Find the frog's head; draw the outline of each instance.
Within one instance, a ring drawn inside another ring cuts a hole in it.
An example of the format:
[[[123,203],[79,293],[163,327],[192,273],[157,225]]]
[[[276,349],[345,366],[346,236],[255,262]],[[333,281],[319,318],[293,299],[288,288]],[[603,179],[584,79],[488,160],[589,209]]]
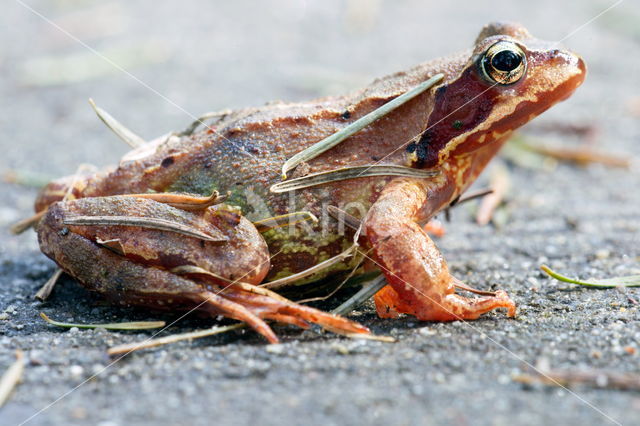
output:
[[[517,24],[493,23],[483,28],[468,59],[453,70],[443,70],[446,76],[434,95],[434,105],[424,132],[407,147],[408,162],[415,167],[433,168],[450,158],[476,151],[496,141],[501,141],[513,131],[549,108],[556,103],[569,97],[585,78],[586,67],[582,59],[574,53],[557,48],[557,43],[540,41],[532,37],[527,30]]]

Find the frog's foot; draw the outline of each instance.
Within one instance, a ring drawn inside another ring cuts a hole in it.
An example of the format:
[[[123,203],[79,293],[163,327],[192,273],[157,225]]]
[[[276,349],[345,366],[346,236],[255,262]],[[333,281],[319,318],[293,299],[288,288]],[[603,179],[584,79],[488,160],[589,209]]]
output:
[[[422,320],[437,321],[450,321],[476,319],[482,314],[497,308],[507,308],[507,317],[514,317],[516,313],[516,305],[504,291],[497,291],[495,296],[490,296],[478,298],[469,298],[454,294],[449,294],[440,300],[430,299],[422,299],[410,300],[404,299],[390,286],[388,285],[376,294],[374,298],[378,315],[383,318],[395,318],[401,313],[413,315]]]
[[[408,180],[399,180],[387,186],[364,220],[364,231],[373,250],[373,259],[382,270],[390,285],[379,292],[375,298],[378,314],[383,317],[394,317],[401,313],[411,314],[422,320],[445,321],[476,319],[482,314],[497,308],[507,308],[509,316],[515,316],[516,306],[503,290],[486,297],[468,298],[455,294],[455,286],[460,282],[450,275],[445,261],[433,242],[416,220],[427,201],[427,193],[421,183]]]
[[[227,286],[216,292],[202,292],[193,299],[204,309],[216,315],[223,315],[246,323],[263,336],[271,343],[277,343],[278,339],[264,320],[268,320],[295,325],[307,329],[312,322],[338,334],[370,334],[368,328],[345,318],[292,302],[276,294],[270,295],[263,289],[255,287],[261,294],[246,290],[247,285],[243,284],[244,289],[234,285]]]

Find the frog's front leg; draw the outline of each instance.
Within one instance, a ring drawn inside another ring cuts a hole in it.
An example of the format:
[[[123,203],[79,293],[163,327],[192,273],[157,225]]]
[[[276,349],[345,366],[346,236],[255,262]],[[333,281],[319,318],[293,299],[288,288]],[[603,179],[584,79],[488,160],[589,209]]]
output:
[[[399,180],[391,183],[385,188],[366,216],[363,229],[373,252],[373,257],[384,273],[389,284],[374,297],[378,313],[382,317],[394,317],[401,313],[411,314],[422,320],[445,321],[476,319],[482,314],[497,308],[507,308],[509,317],[515,316],[516,306],[504,291],[499,291],[493,297],[468,298],[455,294],[455,280],[449,272],[447,265],[442,255],[422,227],[416,222],[428,202],[427,191],[420,182],[408,180]]]
[[[294,303],[268,290],[257,287],[268,271],[270,262],[267,245],[253,224],[245,218],[221,205],[197,211],[186,211],[150,199],[131,196],[85,198],[52,204],[37,228],[41,250],[64,270],[89,289],[125,304],[177,310],[198,309],[214,316],[221,315],[245,322],[273,343],[279,341],[265,320],[272,320],[306,327],[311,322],[332,330],[344,333],[368,333],[367,328],[344,318]]]

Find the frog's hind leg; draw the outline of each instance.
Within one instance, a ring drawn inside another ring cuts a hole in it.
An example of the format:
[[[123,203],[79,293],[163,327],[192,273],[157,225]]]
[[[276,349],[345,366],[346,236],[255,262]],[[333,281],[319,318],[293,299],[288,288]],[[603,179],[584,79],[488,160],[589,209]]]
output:
[[[245,322],[264,337],[271,343],[277,343],[278,339],[264,320],[270,320],[282,323],[291,324],[307,330],[312,322],[335,333],[348,335],[353,334],[369,334],[368,328],[345,318],[293,302],[276,295],[259,294],[231,285],[219,291],[213,292],[208,291],[200,293],[197,297],[201,301],[199,309],[203,309],[215,314],[219,314]]]
[[[131,197],[97,197],[52,204],[38,226],[38,235],[42,251],[56,262],[66,272],[88,288],[125,304],[167,309],[202,310],[214,315],[222,315],[245,322],[272,343],[279,341],[265,320],[280,321],[306,327],[310,322],[343,334],[369,332],[367,328],[344,318],[294,303],[267,289],[255,286],[266,276],[269,266],[268,248],[256,228],[245,218],[211,206],[202,212],[187,212],[153,200]],[[138,219],[154,222],[142,224]],[[185,226],[190,235],[184,235]],[[212,234],[220,237],[212,240]]]
[[[407,179],[400,179],[386,186],[379,198],[369,211],[364,221],[364,232],[373,250],[373,260],[380,266],[390,285],[382,289],[375,297],[378,314],[383,317],[394,317],[401,313],[408,313],[422,320],[445,321],[476,319],[482,314],[497,308],[507,308],[507,316],[515,316],[516,306],[503,290],[498,292],[493,296],[474,298],[467,298],[454,293],[457,281],[449,272],[447,265],[440,252],[424,230],[418,225],[417,220],[428,206],[427,192],[422,183]]]

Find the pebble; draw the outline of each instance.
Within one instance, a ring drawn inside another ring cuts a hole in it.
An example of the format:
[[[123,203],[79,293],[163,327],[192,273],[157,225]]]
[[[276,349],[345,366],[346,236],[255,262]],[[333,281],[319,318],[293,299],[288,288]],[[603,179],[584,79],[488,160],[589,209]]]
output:
[[[432,329],[429,327],[424,327],[419,330],[419,332],[420,334],[426,336],[432,336],[437,334],[437,331]]]
[[[71,376],[76,379],[81,377],[84,372],[84,368],[82,366],[78,365],[72,365],[69,370]]]
[[[282,344],[271,344],[266,347],[266,351],[272,354],[281,354],[283,353],[285,348],[284,348]]]
[[[336,343],[332,345],[332,349],[333,349],[338,353],[342,355],[348,355],[349,353],[349,349],[345,346],[341,344],[337,343]]]

